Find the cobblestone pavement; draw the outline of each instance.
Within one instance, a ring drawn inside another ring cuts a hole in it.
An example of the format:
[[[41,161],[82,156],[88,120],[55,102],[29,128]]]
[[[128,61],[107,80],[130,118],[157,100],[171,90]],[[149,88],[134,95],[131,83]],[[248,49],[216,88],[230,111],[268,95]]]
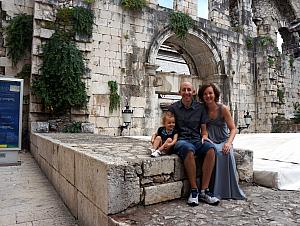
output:
[[[247,200],[222,200],[219,206],[211,206],[207,204],[201,203],[196,207],[191,207],[186,204],[186,200],[182,199],[150,206],[134,208],[124,213],[118,214],[113,217],[116,221],[131,225],[162,225],[169,226],[218,225],[261,225],[263,226],[268,225],[279,226],[283,225],[288,226],[300,225],[300,191],[281,191],[253,185],[241,185],[247,196]]]
[[[0,226],[73,226],[77,225],[75,220],[61,200],[55,190],[41,171],[30,153],[20,153],[21,165],[17,166],[4,166],[0,167]]]

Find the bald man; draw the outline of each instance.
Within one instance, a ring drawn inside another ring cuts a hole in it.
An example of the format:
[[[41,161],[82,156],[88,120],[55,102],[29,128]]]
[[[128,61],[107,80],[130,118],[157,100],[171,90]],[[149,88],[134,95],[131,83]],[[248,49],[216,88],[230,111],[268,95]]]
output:
[[[211,205],[218,205],[219,199],[213,196],[208,189],[215,162],[215,147],[208,139],[208,135],[206,127],[206,124],[208,120],[208,116],[205,110],[204,105],[194,100],[193,97],[196,93],[196,91],[191,83],[186,81],[186,82],[181,83],[179,93],[181,95],[181,99],[170,106],[168,110],[175,115],[175,121],[176,128],[179,134],[178,140],[174,147],[174,152],[182,159],[187,177],[190,183],[191,191],[187,203],[192,206],[196,206],[199,204],[199,200],[207,203]],[[195,155],[199,158],[203,158],[201,188],[199,192],[196,182],[196,170]]]

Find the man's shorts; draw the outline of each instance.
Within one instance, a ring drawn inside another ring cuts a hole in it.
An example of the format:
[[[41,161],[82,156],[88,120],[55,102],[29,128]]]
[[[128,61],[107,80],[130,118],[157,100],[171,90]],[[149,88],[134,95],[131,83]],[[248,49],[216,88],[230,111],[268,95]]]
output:
[[[205,141],[202,145],[201,140],[178,140],[175,145],[174,148],[173,153],[177,154],[182,160],[184,160],[188,152],[191,151],[198,157],[200,158],[204,156],[210,148],[214,148],[212,149],[216,150],[214,144],[210,143],[211,142]]]

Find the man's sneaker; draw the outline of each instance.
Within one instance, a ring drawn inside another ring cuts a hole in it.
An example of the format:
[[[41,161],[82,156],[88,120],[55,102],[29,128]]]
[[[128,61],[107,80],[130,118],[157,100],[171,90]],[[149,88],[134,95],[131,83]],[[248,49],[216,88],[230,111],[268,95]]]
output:
[[[213,205],[218,205],[220,201],[217,197],[214,197],[212,193],[207,189],[205,191],[201,191],[199,195],[199,200],[208,204]]]
[[[152,152],[151,157],[157,157],[161,156],[162,153],[158,150],[154,150],[156,151]]]
[[[199,205],[198,196],[199,193],[197,189],[192,189],[192,190],[189,197],[187,203],[189,204],[187,205],[193,206],[197,206]]]

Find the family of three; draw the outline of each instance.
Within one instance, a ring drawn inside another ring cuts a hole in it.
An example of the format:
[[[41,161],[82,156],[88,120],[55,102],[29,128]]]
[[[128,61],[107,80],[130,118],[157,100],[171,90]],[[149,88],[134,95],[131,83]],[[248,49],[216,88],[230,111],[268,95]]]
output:
[[[214,84],[210,84],[204,85],[199,89],[198,96],[202,103],[195,100],[196,91],[190,82],[183,82],[180,86],[179,93],[182,99],[170,105],[167,113],[163,115],[163,127],[160,127],[156,133],[152,136],[151,140],[153,148],[151,156],[156,157],[165,154],[175,153],[180,157],[183,163],[188,180],[190,184],[191,190],[187,203],[192,206],[199,205],[199,200],[212,205],[217,205],[221,199],[244,199],[245,195],[239,186],[236,176],[236,168],[232,145],[233,140],[236,134],[236,129],[228,107],[219,102],[220,93]],[[196,166],[195,157],[203,159],[201,184],[198,189],[196,179]]]

